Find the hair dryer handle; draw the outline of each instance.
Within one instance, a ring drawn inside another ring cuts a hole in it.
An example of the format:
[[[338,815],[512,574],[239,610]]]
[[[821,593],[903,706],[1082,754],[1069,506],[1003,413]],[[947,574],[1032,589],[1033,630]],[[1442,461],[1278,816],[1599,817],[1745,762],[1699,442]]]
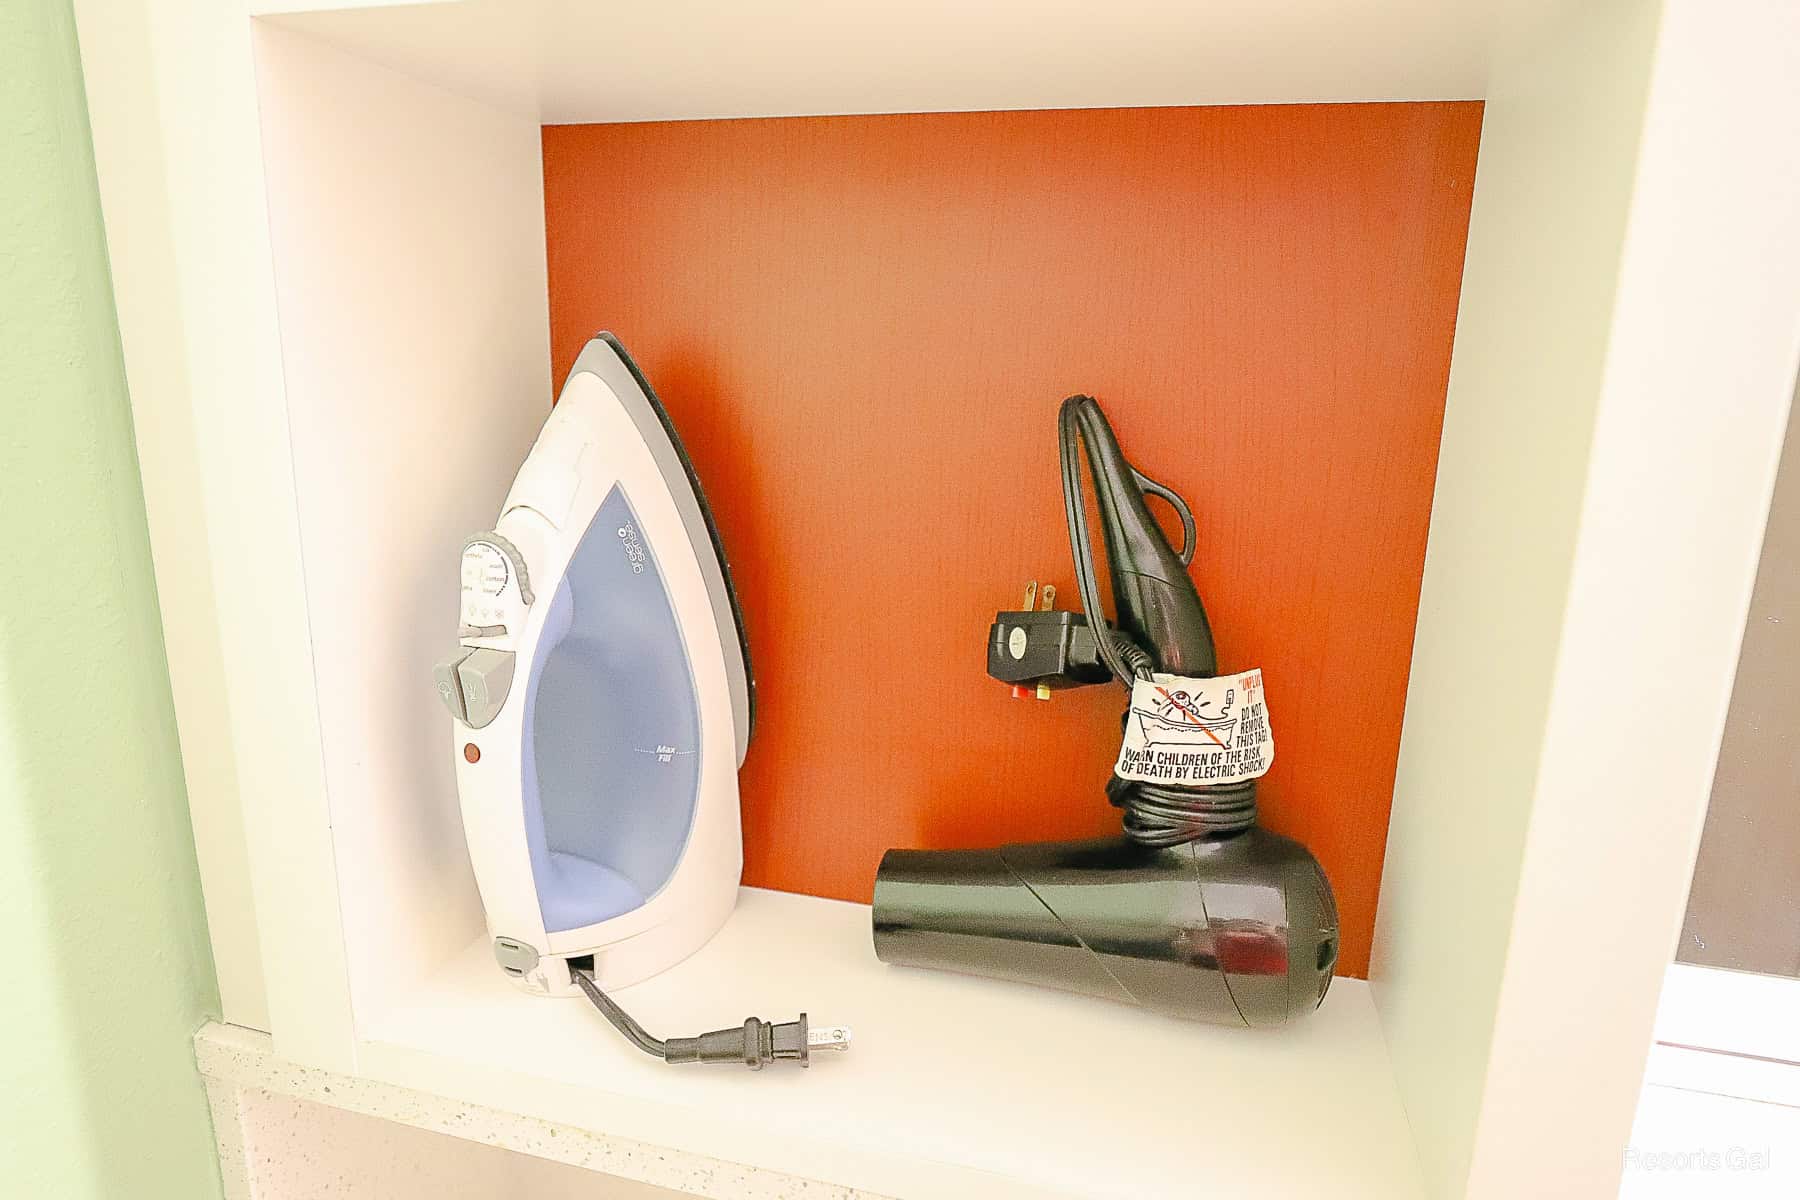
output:
[[[1059,428],[1066,507],[1082,604],[1094,622],[1102,610],[1088,542],[1078,443],[1086,448],[1089,472],[1093,480],[1111,580],[1117,629],[1149,655],[1154,669],[1192,676],[1212,676],[1217,670],[1215,648],[1204,608],[1186,568],[1194,549],[1195,527],[1189,506],[1170,489],[1142,474],[1127,460],[1099,404],[1091,397],[1079,395],[1066,399],[1060,412]],[[1170,501],[1183,521],[1184,547],[1177,553],[1148,509],[1145,491]],[[1124,681],[1131,680],[1110,645],[1102,645],[1110,668]]]

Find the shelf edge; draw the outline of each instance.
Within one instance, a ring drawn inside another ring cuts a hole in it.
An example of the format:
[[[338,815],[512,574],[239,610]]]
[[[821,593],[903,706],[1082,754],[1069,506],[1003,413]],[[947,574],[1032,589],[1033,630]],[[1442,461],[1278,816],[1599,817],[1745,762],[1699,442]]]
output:
[[[264,1091],[591,1171],[714,1200],[777,1200],[801,1190],[822,1200],[888,1200],[877,1193],[710,1157],[681,1149],[564,1125],[382,1081],[297,1065],[276,1055],[270,1034],[210,1020],[193,1037],[197,1067],[208,1084]]]

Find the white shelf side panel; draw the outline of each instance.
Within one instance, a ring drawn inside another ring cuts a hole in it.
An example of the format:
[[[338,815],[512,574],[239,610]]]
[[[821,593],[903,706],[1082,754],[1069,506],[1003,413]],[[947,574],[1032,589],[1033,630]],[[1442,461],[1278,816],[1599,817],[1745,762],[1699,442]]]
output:
[[[153,37],[146,6],[119,4],[100,9],[84,0],[75,7],[84,60],[84,78],[126,371],[184,774],[223,1013],[228,1020],[263,1028],[269,1023],[221,642],[221,611],[212,568],[212,540],[207,513],[208,475],[198,447],[199,409],[212,398],[216,375],[199,356],[206,343],[189,344],[185,304],[170,294],[182,286],[174,262],[201,262],[254,232],[194,221],[193,206],[208,204],[207,189],[182,185],[174,164],[184,147],[165,130],[144,46],[169,44]],[[239,311],[245,318],[267,319],[270,313],[247,301]],[[220,173],[241,188],[255,187],[255,175]],[[224,352],[242,356],[248,348],[240,343]]]
[[[1081,1196],[1131,1198],[1190,1194],[1360,1197],[1400,1200],[1421,1195],[1412,1146],[1365,983],[1340,978],[1320,1011],[1284,1030],[1252,1031],[1182,1022],[1101,1001],[1018,985],[884,965],[873,957],[868,906],[745,888],[731,921],[700,953],[670,971],[615,997],[655,1035],[669,1036],[734,1025],[748,1015],[785,1021],[804,1009],[814,1022],[851,1024],[855,1045],[845,1054],[819,1052],[807,1070],[780,1063],[763,1070],[664,1064],[631,1047],[580,998],[553,1000],[524,995],[499,973],[484,939],[371,1027],[359,1056],[365,1074],[399,1085],[695,1155],[883,1195],[929,1197]]]
[[[1568,598],[1473,1165],[1471,1197],[1515,1197],[1551,1172],[1584,1190],[1611,1189],[1617,1180],[1663,977],[1677,943],[1732,690],[1800,356],[1800,5],[1764,0],[1722,7],[1700,0],[1667,0],[1657,47]],[[1553,1149],[1557,1158],[1527,1165],[1518,1146]],[[1680,679],[1679,716],[1669,708],[1671,678]],[[1568,1078],[1588,1081],[1583,1088],[1545,1086]]]
[[[1800,348],[1800,9],[1771,1],[1720,9],[1697,0],[1581,5],[1533,52],[1497,71],[1487,106],[1439,478],[1371,977],[1432,1190],[1445,1195],[1511,1197],[1543,1189],[1597,1196],[1616,1190],[1663,973],[1675,945],[1726,710]]]
[[[454,643],[463,539],[492,525],[513,474],[548,413],[551,398],[540,135],[537,123],[369,64],[300,34],[259,28],[255,38],[270,225],[319,713],[352,1005],[360,1019],[466,943],[484,927],[457,806],[450,721],[434,695],[431,667]],[[318,885],[286,896],[287,904],[319,903]],[[283,987],[305,989],[309,981],[286,977]]]
[[[334,873],[297,526],[301,504],[295,485],[272,278],[248,23],[238,0],[79,0],[75,5],[127,377],[132,400],[190,801],[222,998],[232,1017],[270,1025],[290,1053],[339,1062],[352,1045],[339,911],[315,898],[333,887]],[[311,981],[299,994],[285,990],[267,967],[278,960],[282,973]],[[305,888],[316,902],[290,903]]]
[[[1519,880],[1532,792],[1566,601],[1658,22],[1655,6],[1628,1],[1582,6],[1496,75],[1485,110],[1414,648],[1370,975],[1427,1176],[1436,1194],[1461,1196],[1472,1155]]]
[[[1483,95],[1494,42],[1536,19],[1554,0],[1444,4],[1437,0],[1304,0],[1270,6],[1223,0],[1127,0],[1098,7],[1083,0],[887,0],[850,4],[803,0],[737,5],[690,0],[624,5],[545,0],[470,0],[422,5],[359,4],[322,11],[310,0],[253,0],[253,11],[407,72],[558,123],[887,112],[1478,98]]]

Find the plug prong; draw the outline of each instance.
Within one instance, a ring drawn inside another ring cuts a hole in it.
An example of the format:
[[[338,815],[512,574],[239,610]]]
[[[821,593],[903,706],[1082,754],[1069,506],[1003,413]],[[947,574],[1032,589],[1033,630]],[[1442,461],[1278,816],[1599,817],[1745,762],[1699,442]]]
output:
[[[807,1034],[807,1043],[809,1050],[827,1050],[848,1051],[853,1033],[848,1026],[839,1026],[809,1027]]]
[[[1038,590],[1038,584],[1036,580],[1032,580],[1026,585],[1022,610],[1027,612],[1035,610]]]
[[[1053,610],[1057,589],[1053,583],[1044,583],[1040,591],[1041,601],[1041,608],[1044,612]]]

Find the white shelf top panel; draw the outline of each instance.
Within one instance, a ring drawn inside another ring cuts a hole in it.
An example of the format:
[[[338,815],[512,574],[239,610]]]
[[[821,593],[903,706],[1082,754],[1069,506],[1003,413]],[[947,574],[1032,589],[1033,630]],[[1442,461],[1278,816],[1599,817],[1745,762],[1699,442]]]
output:
[[[867,906],[746,888],[732,920],[702,952],[662,976],[617,994],[620,1003],[657,1036],[682,1035],[735,1024],[750,1015],[785,1021],[804,1008],[816,1022],[850,1024],[856,1041],[848,1055],[818,1054],[809,1070],[782,1064],[761,1071],[662,1064],[631,1047],[583,1001],[525,996],[496,970],[484,938],[363,1033],[358,1072],[373,1079],[563,1127],[642,1143],[679,1162],[685,1156],[879,1195],[928,1197],[1258,1195],[1406,1200],[1420,1191],[1412,1144],[1366,983],[1340,978],[1322,1009],[1294,1027],[1272,1032],[1208,1027],[1056,992],[940,973],[887,967],[872,955]]]
[[[788,0],[736,5],[697,0],[631,4],[581,3],[577,0],[449,0],[405,5],[337,0],[249,0],[250,11],[419,78],[557,123],[854,113],[1337,101],[1469,99],[1483,97],[1495,49],[1559,0],[1488,0],[1456,5],[1434,0],[1299,0],[1275,5],[1226,0],[984,0],[880,0],[870,3]]]

